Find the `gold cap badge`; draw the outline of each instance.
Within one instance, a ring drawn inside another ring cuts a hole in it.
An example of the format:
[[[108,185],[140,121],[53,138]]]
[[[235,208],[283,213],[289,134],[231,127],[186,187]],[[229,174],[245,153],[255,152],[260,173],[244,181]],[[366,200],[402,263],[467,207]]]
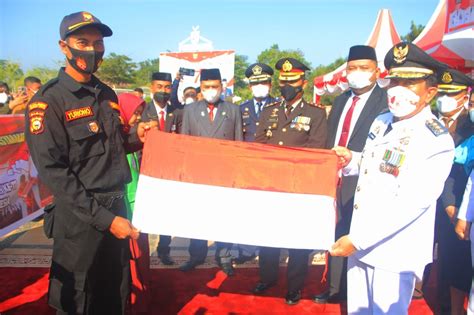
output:
[[[405,46],[398,46],[394,47],[394,52],[393,50],[394,57],[394,61],[399,64],[404,62],[408,53],[409,49],[408,45],[405,44]]]

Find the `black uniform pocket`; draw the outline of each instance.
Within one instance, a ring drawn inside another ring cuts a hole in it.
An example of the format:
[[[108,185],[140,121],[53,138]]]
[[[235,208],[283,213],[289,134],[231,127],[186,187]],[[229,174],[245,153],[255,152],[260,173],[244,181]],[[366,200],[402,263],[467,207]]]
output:
[[[103,154],[105,151],[103,140],[104,136],[103,130],[99,123],[94,121],[83,124],[77,125],[67,127],[68,133],[72,139],[71,144],[71,158],[80,161],[96,156]]]

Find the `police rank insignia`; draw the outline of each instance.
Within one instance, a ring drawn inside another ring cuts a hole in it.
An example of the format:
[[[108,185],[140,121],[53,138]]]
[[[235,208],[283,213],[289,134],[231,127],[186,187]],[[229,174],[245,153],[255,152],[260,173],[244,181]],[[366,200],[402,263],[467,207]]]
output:
[[[65,113],[65,117],[68,122],[87,117],[90,117],[94,115],[92,108],[89,106],[85,107],[84,107],[67,111]]]
[[[425,122],[425,124],[427,127],[436,137],[442,134],[444,134],[448,132],[448,130],[441,122],[436,119],[430,119]]]
[[[97,134],[99,131],[99,126],[97,121],[92,121],[88,123],[88,129],[93,133]]]
[[[307,132],[308,131],[310,130],[310,125],[311,119],[310,117],[300,116],[296,116],[292,121],[290,125],[290,127],[299,131],[303,130]]]
[[[399,169],[403,164],[405,159],[405,155],[401,152],[394,150],[388,150],[388,148],[385,152],[383,157],[384,163],[381,163],[380,167],[380,171],[386,173],[391,174],[396,177],[399,175]]]
[[[404,45],[396,46],[393,49],[394,61],[399,64],[403,63],[406,59],[409,50],[409,46],[405,44]]]

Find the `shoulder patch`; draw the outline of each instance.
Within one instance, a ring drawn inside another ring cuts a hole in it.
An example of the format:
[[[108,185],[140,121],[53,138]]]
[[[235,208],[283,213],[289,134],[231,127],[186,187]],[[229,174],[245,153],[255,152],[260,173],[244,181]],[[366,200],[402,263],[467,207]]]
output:
[[[44,130],[44,115],[42,115],[36,114],[38,115],[33,115],[29,117],[30,132],[35,135],[37,134],[41,134]]]
[[[436,137],[440,135],[448,133],[448,130],[439,120],[435,119],[430,119],[425,122],[426,127],[436,136]]]
[[[30,112],[36,110],[40,110],[45,111],[47,109],[48,105],[47,103],[43,102],[33,102],[28,105],[28,109]]]

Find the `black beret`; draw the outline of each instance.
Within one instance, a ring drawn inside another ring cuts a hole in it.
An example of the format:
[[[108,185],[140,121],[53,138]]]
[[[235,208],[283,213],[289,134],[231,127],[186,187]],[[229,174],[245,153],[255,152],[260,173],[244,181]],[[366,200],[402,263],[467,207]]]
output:
[[[357,46],[353,46],[350,48],[349,55],[347,61],[366,59],[370,60],[377,61],[376,51],[373,47],[364,45],[355,45]]]
[[[200,81],[213,80],[221,80],[221,77],[220,70],[216,68],[212,68],[214,69],[202,69],[201,72],[201,76]]]
[[[435,75],[447,68],[447,66],[433,58],[420,48],[412,43],[400,42],[391,48],[385,56],[384,61],[385,68],[389,70],[389,74],[385,78],[395,78],[414,79],[425,78],[430,75]]]
[[[439,72],[437,77],[438,79],[438,91],[445,93],[457,93],[463,90],[466,90],[474,85],[474,81],[469,77],[463,73],[457,70],[451,69],[446,69],[446,70]]]
[[[311,70],[301,62],[293,58],[282,58],[276,63],[275,68],[279,70],[280,72],[279,76],[279,80],[284,81],[292,81],[297,80],[304,76],[305,72]]]
[[[172,77],[170,73],[162,72],[154,72],[152,75],[151,80],[153,81],[158,80],[163,81],[167,81],[172,82]]]
[[[113,34],[112,30],[106,25],[101,22],[100,20],[90,13],[84,11],[73,13],[64,17],[60,25],[60,39],[65,40],[68,35],[81,29],[88,26],[93,26],[97,28],[101,32],[104,37],[108,37]]]
[[[271,77],[274,73],[273,69],[269,66],[267,64],[261,63],[255,63],[253,64],[252,64],[247,68],[245,72],[245,76],[248,78],[250,83],[254,83],[271,81]]]

